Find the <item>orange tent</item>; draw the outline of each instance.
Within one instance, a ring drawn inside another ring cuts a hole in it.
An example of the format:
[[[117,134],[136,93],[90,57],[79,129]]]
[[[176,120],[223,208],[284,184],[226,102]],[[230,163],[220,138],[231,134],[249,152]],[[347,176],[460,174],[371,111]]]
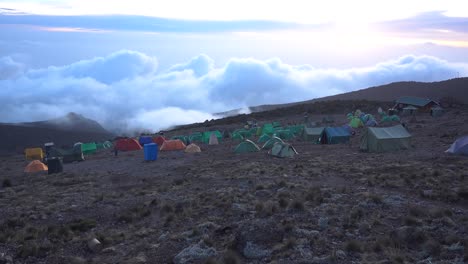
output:
[[[45,164],[38,160],[33,160],[25,167],[24,172],[30,173],[44,171],[48,171],[48,168]]]
[[[185,145],[181,140],[177,139],[178,140],[166,140],[162,145],[160,149],[160,150],[164,151],[175,150],[184,150],[186,146]]]
[[[163,144],[166,140],[163,136],[155,136],[157,137],[153,137],[153,142],[157,144],[158,146],[162,146]]]
[[[118,140],[117,140],[115,144],[115,148],[120,151],[132,151],[141,150],[142,148],[140,144],[135,139],[131,138],[123,138]]]

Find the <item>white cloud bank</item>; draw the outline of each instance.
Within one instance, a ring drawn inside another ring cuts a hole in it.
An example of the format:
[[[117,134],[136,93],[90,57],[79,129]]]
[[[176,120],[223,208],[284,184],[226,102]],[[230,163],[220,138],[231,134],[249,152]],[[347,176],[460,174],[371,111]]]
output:
[[[0,58],[0,122],[17,122],[42,120],[63,115],[72,111],[101,122],[106,128],[119,132],[142,128],[157,130],[173,125],[203,121],[212,118],[212,113],[262,104],[272,104],[299,101],[330,95],[397,81],[437,81],[455,77],[459,73],[463,76],[468,75],[468,64],[452,63],[431,56],[406,56],[365,68],[343,69],[318,69],[309,65],[291,66],[276,58],[264,61],[249,58],[245,59],[232,58],[224,66],[216,68],[213,60],[205,55],[200,55],[185,63],[177,64],[164,71],[157,71],[157,59],[142,53],[123,50],[106,56],[77,62],[66,66],[31,69],[9,57]]]

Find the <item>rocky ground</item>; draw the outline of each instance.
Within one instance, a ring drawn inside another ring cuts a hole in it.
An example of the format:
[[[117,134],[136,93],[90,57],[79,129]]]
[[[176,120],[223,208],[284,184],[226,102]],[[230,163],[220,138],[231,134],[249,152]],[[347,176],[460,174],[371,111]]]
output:
[[[454,109],[442,117],[435,119],[422,114],[407,125],[413,136],[413,149],[395,153],[376,154],[359,152],[359,130],[348,145],[316,145],[296,139],[291,141],[300,154],[291,159],[280,159],[269,156],[265,151],[240,155],[232,152],[237,143],[227,139],[217,146],[201,145],[203,153],[161,152],[156,162],[143,162],[143,151],[122,153],[115,157],[108,151],[87,157],[86,161],[65,165],[63,173],[50,175],[26,175],[21,172],[27,163],[22,156],[1,156],[0,221],[0,263],[463,263],[468,262],[468,158],[443,153],[457,137],[468,134],[468,110]],[[345,115],[338,115],[337,122],[345,122]],[[198,130],[193,127],[175,134]],[[321,116],[311,116],[312,120],[320,120]],[[241,127],[239,122],[228,127]]]

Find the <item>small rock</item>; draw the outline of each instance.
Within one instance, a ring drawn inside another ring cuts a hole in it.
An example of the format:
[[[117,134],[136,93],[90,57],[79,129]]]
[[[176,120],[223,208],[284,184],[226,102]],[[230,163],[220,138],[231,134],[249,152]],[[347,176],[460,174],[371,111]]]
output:
[[[317,223],[321,230],[324,230],[328,228],[329,223],[329,219],[326,217],[321,217],[319,218]]]
[[[145,254],[142,252],[140,253],[133,259],[132,263],[142,264],[147,263],[147,259]]]
[[[459,251],[462,252],[464,251],[464,246],[459,243],[461,242],[456,242],[458,243],[453,244],[446,248],[450,251],[455,252]]]
[[[116,248],[114,247],[108,247],[106,248],[101,251],[103,253],[107,253],[105,254],[110,253],[114,253],[116,252]]]
[[[80,257],[71,257],[68,262],[68,263],[73,264],[85,264],[86,262],[86,260],[84,258]]]
[[[319,231],[315,230],[309,230],[297,228],[294,231],[297,236],[300,237],[312,238],[317,236],[321,233]]]
[[[456,223],[449,217],[444,217],[442,221],[445,225],[452,227],[456,226]]]
[[[336,253],[336,257],[339,259],[345,259],[346,257],[346,253],[342,250],[337,250]]]
[[[99,252],[102,248],[102,244],[101,243],[98,239],[94,238],[88,241],[88,247],[91,251],[95,252]]]
[[[265,198],[271,197],[271,192],[268,190],[257,190],[255,193],[255,195],[256,197]]]
[[[422,192],[422,196],[428,198],[432,198],[433,196],[433,191],[431,190],[423,190]]]
[[[399,206],[404,203],[404,198],[402,196],[398,195],[389,195],[382,201],[386,204],[392,206]]]
[[[159,241],[163,241],[167,239],[168,237],[169,232],[164,232],[164,233],[160,235],[158,239]]]
[[[251,259],[262,259],[262,258],[271,256],[271,250],[261,248],[261,247],[249,241],[248,241],[245,246],[243,250],[243,254],[246,258]]]
[[[216,250],[212,247],[208,247],[203,241],[200,241],[199,243],[188,247],[184,249],[175,256],[173,260],[174,264],[180,264],[191,263],[195,261],[205,260],[218,254]]]

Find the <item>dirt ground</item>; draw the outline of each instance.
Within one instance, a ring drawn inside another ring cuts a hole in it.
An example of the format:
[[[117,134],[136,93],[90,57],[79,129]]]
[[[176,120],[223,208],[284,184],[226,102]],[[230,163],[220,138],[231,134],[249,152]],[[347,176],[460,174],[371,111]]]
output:
[[[86,157],[86,161],[64,165],[64,173],[49,175],[27,175],[22,172],[27,163],[22,156],[1,156],[0,223],[0,263],[463,263],[468,262],[468,158],[443,153],[457,137],[468,134],[468,111],[464,109],[451,109],[439,119],[420,113],[412,123],[405,117],[412,139],[413,149],[397,152],[380,154],[359,152],[360,128],[349,144],[337,145],[315,145],[296,138],[290,141],[300,154],[290,159],[273,158],[265,151],[247,154],[234,154],[233,149],[239,143],[227,139],[215,146],[200,144],[202,153],[160,152],[157,162],[144,162],[143,151],[121,153],[116,157],[108,150]],[[347,121],[344,115],[335,115],[338,124]],[[204,130],[192,128],[175,134]],[[321,120],[321,116],[311,115],[310,120]],[[231,128],[242,126],[238,123],[225,126]],[[101,243],[91,242],[95,238]]]

